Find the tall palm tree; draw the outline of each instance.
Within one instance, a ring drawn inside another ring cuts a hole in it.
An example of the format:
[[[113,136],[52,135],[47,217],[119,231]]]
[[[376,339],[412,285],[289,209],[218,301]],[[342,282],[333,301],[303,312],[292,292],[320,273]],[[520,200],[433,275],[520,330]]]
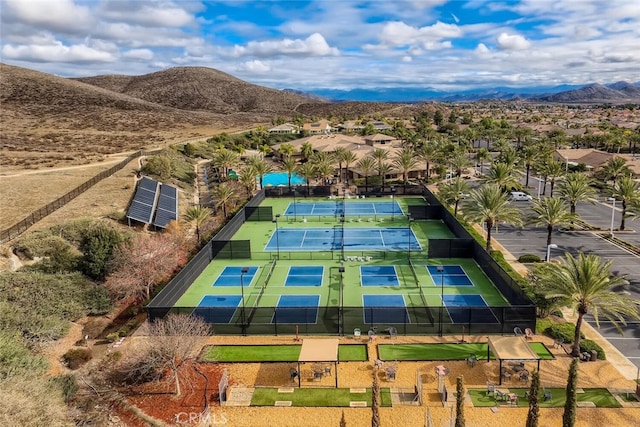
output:
[[[593,204],[595,201],[594,199],[597,194],[594,188],[590,186],[592,180],[588,175],[582,172],[574,172],[565,176],[563,180],[558,183],[558,191],[560,198],[569,203],[570,207],[570,213],[574,215],[576,214],[576,206],[577,202],[587,201]]]
[[[213,191],[214,195],[215,203],[216,208],[222,208],[224,218],[228,217],[227,216],[227,208],[230,203],[235,200],[236,196],[235,190],[230,186],[226,183],[224,183],[215,187]]]
[[[310,184],[311,180],[315,177],[316,172],[315,167],[312,163],[308,162],[298,166],[297,172],[306,180],[307,196],[311,195],[310,194]]]
[[[375,148],[370,155],[376,163],[376,168],[378,172],[378,176],[381,183],[382,181],[382,168],[385,163],[389,158],[389,153],[387,150],[380,148]]]
[[[316,171],[316,175],[321,181],[324,185],[328,185],[328,180],[333,177],[334,173],[334,166],[327,161],[322,161],[318,163],[314,163],[315,171]]]
[[[250,199],[253,192],[256,186],[256,178],[257,174],[254,168],[250,166],[246,166],[248,167],[243,168],[238,177],[238,181],[245,189],[247,193],[247,199]]]
[[[566,165],[560,161],[554,160],[550,160],[546,165],[546,173],[548,178],[550,182],[550,197],[553,197],[554,186],[557,179],[562,176],[566,173]]]
[[[435,161],[438,153],[437,146],[428,142],[426,142],[417,149],[415,153],[417,158],[425,163],[425,182],[428,183],[430,176],[431,163]]]
[[[379,168],[378,170],[381,175],[381,190],[384,194],[385,184],[385,178],[393,169],[391,165],[387,163],[383,163],[380,170]]]
[[[339,147],[335,150],[334,155],[335,161],[339,162],[338,163],[339,169],[339,180],[341,183],[343,179],[342,168],[343,164],[346,156],[349,151],[345,148],[343,147]]]
[[[238,153],[232,151],[225,148],[217,151],[214,155],[212,162],[213,166],[218,169],[219,175],[219,182],[223,177],[227,177],[229,168],[239,163],[240,158]]]
[[[294,152],[295,151],[293,146],[292,145],[287,143],[283,143],[278,150],[282,157],[282,158],[286,159],[291,157]]]
[[[638,319],[638,307],[640,301],[630,298],[628,292],[620,291],[621,287],[627,285],[628,281],[623,276],[612,276],[610,271],[612,264],[611,260],[603,262],[601,258],[592,254],[586,255],[581,252],[576,258],[568,252],[558,264],[547,263],[537,266],[534,271],[534,275],[538,278],[541,293],[548,298],[559,298],[562,304],[573,309],[578,313],[572,350],[573,357],[579,356],[580,350],[581,328],[584,316],[588,313],[592,313],[598,327],[600,314],[609,321],[620,331],[619,324],[626,324],[626,318]]]
[[[286,157],[282,164],[283,171],[287,172],[288,178],[288,188],[290,194],[291,192],[291,182],[292,176],[296,170],[297,166],[296,161],[289,157]]]
[[[499,155],[496,161],[500,163],[504,163],[511,166],[515,168],[517,164],[520,159],[518,154],[514,147],[508,144],[504,149]]]
[[[488,150],[484,148],[481,148],[476,151],[475,157],[476,163],[480,165],[480,175],[484,174],[484,161],[487,160],[492,160],[491,154]]]
[[[313,154],[314,152],[313,147],[310,142],[306,141],[300,146],[302,158],[306,161],[308,161]]]
[[[198,244],[202,243],[201,242],[200,228],[211,218],[212,213],[209,208],[198,205],[187,208],[186,212],[184,217],[186,221],[195,227],[196,231],[196,235]]]
[[[545,226],[547,230],[547,246],[552,243],[552,233],[555,226],[569,225],[575,218],[569,211],[565,201],[561,199],[549,197],[543,197],[542,199],[533,201],[532,212],[528,218],[528,222],[537,225]]]
[[[533,144],[526,144],[520,152],[521,161],[525,168],[526,177],[525,180],[525,186],[528,187],[529,185],[529,179],[531,167],[535,164],[539,153],[537,146]]]
[[[625,221],[627,214],[628,203],[632,203],[640,198],[640,183],[636,182],[630,175],[625,175],[618,178],[613,187],[612,192],[612,197],[616,200],[622,202],[622,213],[621,217],[620,230],[624,232],[625,226]]]
[[[471,161],[468,156],[466,152],[456,150],[451,158],[449,162],[455,172],[455,176],[460,177],[465,169],[467,167],[471,165]]]
[[[446,202],[450,204],[453,203],[454,205],[454,216],[458,217],[457,215],[459,204],[467,195],[467,194],[470,189],[469,183],[460,177],[457,177],[448,183],[442,183],[439,187],[439,193]]]
[[[263,157],[259,156],[252,156],[248,158],[248,163],[254,170],[258,176],[259,180],[260,188],[263,189],[263,177],[267,174],[273,170],[271,166]]]
[[[341,159],[345,166],[345,179],[348,186],[349,184],[349,166],[355,163],[357,159],[357,157],[353,152],[349,151],[348,152],[347,150],[341,158]]]
[[[495,184],[488,184],[470,192],[470,196],[464,200],[463,205],[464,214],[470,221],[485,224],[487,232],[487,237],[486,250],[491,251],[491,229],[499,222],[503,222],[515,225],[521,225],[522,222],[520,210],[512,206],[507,199],[507,194],[503,192],[499,186]]]
[[[618,156],[613,156],[607,163],[603,168],[603,170],[607,176],[607,178],[613,180],[614,186],[619,176],[629,174],[630,172],[628,167],[626,164],[626,159]]]
[[[375,169],[375,161],[370,157],[363,157],[356,165],[356,167],[365,178],[365,192],[368,192],[368,178]]]
[[[519,179],[520,171],[514,169],[514,167],[505,163],[494,163],[488,170],[486,175],[481,178],[484,183],[497,185],[503,191],[507,191],[519,185]]]
[[[406,194],[406,187],[408,180],[408,173],[416,166],[417,162],[415,155],[412,149],[407,147],[399,151],[394,158],[393,163],[403,174],[403,187]]]

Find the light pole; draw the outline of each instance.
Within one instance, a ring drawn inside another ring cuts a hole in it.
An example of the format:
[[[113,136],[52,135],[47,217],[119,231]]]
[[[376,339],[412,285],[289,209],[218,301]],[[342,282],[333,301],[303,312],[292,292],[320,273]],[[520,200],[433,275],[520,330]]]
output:
[[[392,196],[390,196],[393,201],[395,193],[396,192],[396,188],[393,186],[390,187],[391,195]],[[394,219],[394,215],[395,211],[393,202],[391,207],[392,211],[392,222]]]
[[[553,244],[551,244],[547,245],[546,257],[545,261],[548,262],[550,261],[550,255],[551,249],[557,249],[559,245],[551,243]]]
[[[244,336],[245,332],[246,324],[245,307],[244,288],[244,276],[248,271],[248,267],[242,267],[241,272],[240,279],[241,289],[242,311],[241,310],[242,326],[242,333]]]
[[[276,224],[275,225],[276,242],[277,246],[277,258],[279,261],[280,256],[279,243],[278,222],[278,218],[280,217],[280,214],[276,214],[274,219],[271,221]]]
[[[444,287],[444,267],[440,265],[438,266],[437,267],[437,271],[440,275],[441,281],[441,300],[439,314],[439,322],[440,326],[439,331],[439,336],[442,337],[443,335],[443,318],[444,302],[443,297],[444,291],[443,293]]]
[[[341,238],[340,242],[341,252],[341,258],[344,262],[345,258],[344,250],[344,234],[345,216],[344,212],[340,215],[341,227]],[[340,273],[344,272],[344,270]]]
[[[542,178],[540,175],[538,178],[538,188],[537,197],[539,201],[541,197],[541,194]]]
[[[409,214],[407,215],[409,227],[408,230],[408,260],[410,260],[411,252],[411,226],[413,219],[411,215]]]
[[[341,336],[344,335],[344,323],[343,292],[344,294],[343,285],[343,275],[345,271],[345,267],[342,265],[338,267],[338,271],[340,274],[340,306],[339,310],[340,316],[339,324],[340,334]]]
[[[297,222],[296,207],[296,191],[297,190],[293,189],[293,208],[294,218],[294,222]]]
[[[610,234],[613,239],[614,235],[613,231],[614,229],[614,223],[615,207],[616,199],[612,197],[611,197],[607,199],[608,201],[612,202],[612,212],[611,216],[610,233]]]

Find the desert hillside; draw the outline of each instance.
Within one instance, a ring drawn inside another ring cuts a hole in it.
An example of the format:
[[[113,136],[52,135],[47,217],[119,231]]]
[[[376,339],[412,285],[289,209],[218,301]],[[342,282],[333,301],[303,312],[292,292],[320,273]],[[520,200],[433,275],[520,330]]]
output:
[[[133,97],[166,106],[186,110],[202,110],[216,113],[227,114],[239,112],[280,114],[291,115],[299,104],[317,101],[300,95],[254,85],[217,70],[203,67],[177,67],[145,75],[127,78],[126,76],[101,76],[79,79],[80,81],[120,92]]]

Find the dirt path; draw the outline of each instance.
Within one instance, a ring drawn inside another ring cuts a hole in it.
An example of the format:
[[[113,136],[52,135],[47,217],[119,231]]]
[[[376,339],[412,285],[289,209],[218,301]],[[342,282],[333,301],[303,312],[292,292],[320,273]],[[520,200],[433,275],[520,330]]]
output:
[[[107,165],[117,163],[123,160],[126,156],[115,158],[114,159],[105,161],[92,163],[81,165],[70,166],[55,168],[40,169],[34,170],[22,171],[17,173],[7,174],[0,174],[0,178],[19,177],[19,176],[39,174],[45,174],[51,172],[56,172],[60,171],[80,169],[102,165]]]
[[[76,342],[82,339],[83,326],[78,323],[71,322],[69,331],[67,335],[47,346],[42,351],[42,355],[49,361],[49,375],[54,376],[61,375],[69,371],[69,370],[61,360],[62,356],[70,349],[73,348]]]

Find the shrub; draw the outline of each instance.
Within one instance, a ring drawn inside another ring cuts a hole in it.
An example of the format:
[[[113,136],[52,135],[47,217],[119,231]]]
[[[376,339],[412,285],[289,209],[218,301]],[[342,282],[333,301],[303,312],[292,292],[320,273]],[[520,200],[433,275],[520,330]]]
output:
[[[95,279],[100,280],[104,279],[110,270],[110,263],[113,257],[113,254],[117,246],[123,241],[123,237],[118,231],[103,224],[87,231],[80,242],[80,249],[83,254],[82,260],[80,266],[83,272],[88,276]]]
[[[574,341],[575,329],[575,325],[568,323],[555,323],[545,329],[544,332],[550,336],[555,339],[562,339],[566,343],[571,343]],[[581,332],[581,338],[585,337]]]
[[[77,369],[88,362],[92,358],[92,354],[91,350],[82,348],[76,349],[71,349],[66,352],[63,356],[63,360],[68,367],[73,370]]]
[[[522,254],[517,260],[521,263],[537,263],[542,261],[540,257],[534,254]]]
[[[586,339],[582,340],[581,338],[580,345],[580,352],[590,352],[594,349],[597,353],[599,360],[606,360],[606,355],[604,350],[597,343],[592,340]]]
[[[113,333],[109,333],[106,337],[107,340],[112,343],[116,341],[120,338],[120,336],[119,332],[111,332]]]
[[[52,382],[56,385],[61,389],[62,393],[65,403],[69,403],[69,402],[75,395],[79,389],[76,379],[74,375],[63,375],[52,378]]]

